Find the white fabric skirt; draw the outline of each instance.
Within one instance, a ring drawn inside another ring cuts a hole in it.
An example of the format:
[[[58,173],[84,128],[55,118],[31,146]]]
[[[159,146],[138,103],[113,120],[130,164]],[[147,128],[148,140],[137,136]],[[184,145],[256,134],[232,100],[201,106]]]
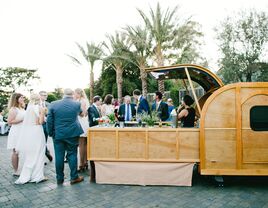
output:
[[[20,124],[13,124],[10,129],[8,136],[7,147],[7,149],[16,149],[16,148],[19,138],[22,125],[22,123],[18,123]]]
[[[78,119],[84,132],[84,133],[79,136],[81,137],[87,137],[87,132],[89,127],[88,116],[84,117],[79,116]]]
[[[20,174],[20,177],[14,182],[17,184],[23,184],[29,182],[35,182],[37,183],[43,180],[44,180],[44,172],[45,152],[46,146],[45,137],[42,126],[40,125],[33,125],[29,126],[24,126],[24,129],[22,129],[16,149],[19,153],[22,163],[22,170]]]

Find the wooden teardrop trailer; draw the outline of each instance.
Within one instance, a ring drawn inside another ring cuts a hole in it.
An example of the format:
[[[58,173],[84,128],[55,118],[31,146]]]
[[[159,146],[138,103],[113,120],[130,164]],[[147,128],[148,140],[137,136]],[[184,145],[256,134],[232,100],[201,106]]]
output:
[[[94,127],[89,129],[88,134],[88,160],[95,161],[120,162],[157,163],[200,163],[199,170],[202,175],[268,175],[268,82],[237,83],[224,86],[222,82],[217,76],[207,69],[200,66],[186,64],[188,65],[178,65],[167,67],[160,67],[147,69],[148,72],[157,79],[188,79],[196,102],[197,115],[200,115],[200,128],[102,128]],[[198,101],[194,92],[192,81],[197,83],[204,89],[205,93]]]

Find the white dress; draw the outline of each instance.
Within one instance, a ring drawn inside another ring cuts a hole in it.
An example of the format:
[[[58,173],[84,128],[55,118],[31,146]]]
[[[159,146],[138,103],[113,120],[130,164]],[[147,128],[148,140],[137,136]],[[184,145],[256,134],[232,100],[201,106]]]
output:
[[[17,184],[23,184],[29,182],[35,182],[37,183],[45,179],[44,174],[45,152],[46,146],[45,137],[42,125],[37,124],[39,117],[39,106],[37,105],[29,104],[27,108],[22,126],[21,132],[18,143],[16,149],[19,153],[20,157],[23,161],[22,170],[19,178],[14,182]]]
[[[12,125],[9,132],[8,137],[7,145],[7,149],[16,149],[17,143],[19,138],[20,130],[21,132],[21,127],[23,122],[21,122],[17,124],[12,124]],[[16,119],[21,120],[23,120],[25,114],[25,110],[20,108],[16,108],[18,107],[15,108],[17,112]]]
[[[101,110],[102,116],[106,116],[111,114],[114,113],[114,106],[110,104],[111,105],[104,104],[101,106]]]
[[[87,137],[87,133],[89,126],[88,116],[80,116],[79,114],[78,119],[80,124],[84,132],[84,133],[79,136],[81,137]],[[86,111],[83,113],[87,113],[86,110],[87,112],[87,110],[89,106],[89,105],[86,101],[85,99],[81,99],[80,101],[81,105],[85,105],[85,109],[81,109],[84,111]]]

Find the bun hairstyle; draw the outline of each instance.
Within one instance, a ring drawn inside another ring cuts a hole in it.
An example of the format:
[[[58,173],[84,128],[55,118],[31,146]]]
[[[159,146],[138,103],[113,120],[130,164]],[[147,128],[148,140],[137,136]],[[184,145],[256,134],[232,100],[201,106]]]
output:
[[[191,96],[187,95],[186,94],[183,98],[184,103],[189,106],[191,106],[194,102],[193,98]]]
[[[30,104],[32,104],[36,105],[40,103],[40,95],[35,93],[34,93],[30,95]]]

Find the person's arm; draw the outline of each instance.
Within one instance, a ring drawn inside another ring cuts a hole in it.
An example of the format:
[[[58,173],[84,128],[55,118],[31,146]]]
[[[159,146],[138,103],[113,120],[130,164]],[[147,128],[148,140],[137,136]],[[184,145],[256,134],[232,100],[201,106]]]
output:
[[[131,107],[132,105],[132,116],[135,117],[136,117],[136,104],[132,104]]]
[[[92,115],[91,111],[92,107],[89,107],[87,111],[88,115],[88,120],[90,128],[92,125]]]
[[[9,125],[21,123],[23,120],[24,119],[16,119],[17,114],[17,110],[15,108],[11,108],[8,114],[8,118],[7,121]]]
[[[150,111],[150,108],[147,100],[145,99],[143,100],[144,104],[143,102],[144,106],[143,104],[144,108],[144,111],[148,113],[149,115]]]
[[[41,125],[44,123],[46,111],[46,108],[40,107],[39,106],[39,111],[38,124]]]
[[[100,109],[101,115],[106,115],[106,105],[104,104],[102,105],[101,105]]]
[[[47,122],[46,123],[48,135],[52,137],[55,135],[54,124],[54,112],[52,107],[51,109],[51,104],[48,110],[47,118]]]
[[[153,102],[151,109],[153,111],[157,110],[156,109],[156,102]]]
[[[85,100],[81,100],[81,111],[80,115],[83,117],[83,116],[87,116],[88,115],[87,111],[87,107],[86,102]]]
[[[123,107],[125,107],[125,105],[120,105],[118,112],[119,117],[120,117],[124,115],[123,111]]]
[[[180,120],[182,118],[187,116],[188,114],[188,110],[184,109],[183,110],[182,109],[178,115],[178,120]]]

